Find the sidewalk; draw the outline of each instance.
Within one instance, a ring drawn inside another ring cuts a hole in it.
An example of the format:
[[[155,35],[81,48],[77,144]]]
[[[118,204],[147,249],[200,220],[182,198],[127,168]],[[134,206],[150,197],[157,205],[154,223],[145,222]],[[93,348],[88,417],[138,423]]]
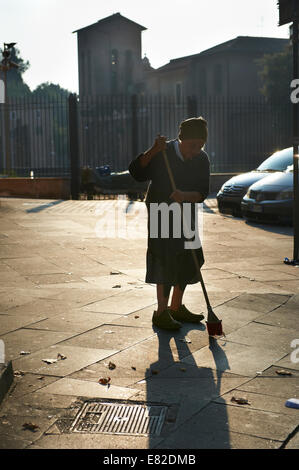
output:
[[[97,236],[112,229],[106,225],[116,209],[117,201],[63,201],[8,198],[1,197],[0,202],[0,340],[4,340],[6,360],[13,363],[14,381],[0,407],[0,449],[62,449],[274,449],[299,447],[298,410],[285,407],[286,399],[299,397],[299,353],[294,350],[299,347],[299,268],[285,265],[283,259],[292,258],[293,240],[291,227],[247,224],[244,220],[219,215],[213,198],[207,200],[204,211],[203,247],[206,260],[202,271],[212,306],[222,320],[226,337],[209,340],[204,320],[199,326],[187,324],[175,334],[153,329],[151,319],[155,305],[155,287],[145,284],[146,218],[143,203],[122,201],[122,210],[137,238],[101,238]],[[187,287],[184,302],[192,311],[207,314],[200,283]],[[116,411],[109,423],[115,427],[102,427],[101,432],[93,433],[100,414],[113,406]],[[87,417],[74,422],[85,402],[96,402],[93,408],[89,405]],[[123,435],[120,429],[130,423],[128,412],[132,412],[133,425]],[[249,404],[238,404],[233,398],[247,398]],[[135,405],[122,414],[122,404]],[[108,385],[99,384],[99,379],[109,377]],[[277,375],[282,368],[293,375]],[[152,424],[150,431],[145,425],[149,420]]]

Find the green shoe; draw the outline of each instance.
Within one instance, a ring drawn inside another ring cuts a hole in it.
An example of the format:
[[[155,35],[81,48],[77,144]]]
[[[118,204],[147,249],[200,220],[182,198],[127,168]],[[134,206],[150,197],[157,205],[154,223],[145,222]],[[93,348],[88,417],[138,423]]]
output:
[[[202,320],[204,319],[204,315],[200,314],[194,314],[189,311],[185,306],[186,305],[181,305],[179,309],[176,311],[170,310],[171,316],[177,321],[183,322],[198,323]]]
[[[173,319],[168,309],[166,309],[158,315],[156,311],[155,310],[153,314],[152,321],[153,325],[162,329],[169,330],[177,330],[181,328],[182,324],[179,322]]]

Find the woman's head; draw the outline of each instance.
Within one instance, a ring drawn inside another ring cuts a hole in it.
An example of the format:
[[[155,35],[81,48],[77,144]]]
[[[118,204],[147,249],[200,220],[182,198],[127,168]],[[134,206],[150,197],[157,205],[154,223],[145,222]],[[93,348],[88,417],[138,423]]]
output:
[[[194,156],[198,155],[201,150],[206,142],[208,135],[207,122],[201,117],[196,118],[191,118],[186,120],[181,123],[180,128],[179,136],[180,144],[180,149],[183,156],[187,159],[193,158]]]

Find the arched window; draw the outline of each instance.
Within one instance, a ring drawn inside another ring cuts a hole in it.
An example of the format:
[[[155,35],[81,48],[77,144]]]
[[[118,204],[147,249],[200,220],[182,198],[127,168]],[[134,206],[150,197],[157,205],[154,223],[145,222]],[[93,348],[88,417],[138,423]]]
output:
[[[111,52],[111,92],[113,93],[117,93],[118,89],[118,51],[115,49],[114,48]]]

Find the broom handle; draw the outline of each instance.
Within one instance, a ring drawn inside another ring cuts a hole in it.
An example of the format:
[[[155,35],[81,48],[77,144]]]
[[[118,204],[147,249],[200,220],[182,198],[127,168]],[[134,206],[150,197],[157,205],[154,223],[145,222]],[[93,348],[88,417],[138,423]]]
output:
[[[198,260],[193,249],[191,249],[196,268],[197,269],[205,299],[208,309],[210,311],[211,307],[206,289],[204,283],[201,272],[198,262]],[[162,152],[163,154],[168,173],[171,182],[172,190],[175,191],[176,187],[174,179],[169,163],[166,152],[164,149]],[[182,204],[180,203],[182,215],[184,217],[182,206]]]

